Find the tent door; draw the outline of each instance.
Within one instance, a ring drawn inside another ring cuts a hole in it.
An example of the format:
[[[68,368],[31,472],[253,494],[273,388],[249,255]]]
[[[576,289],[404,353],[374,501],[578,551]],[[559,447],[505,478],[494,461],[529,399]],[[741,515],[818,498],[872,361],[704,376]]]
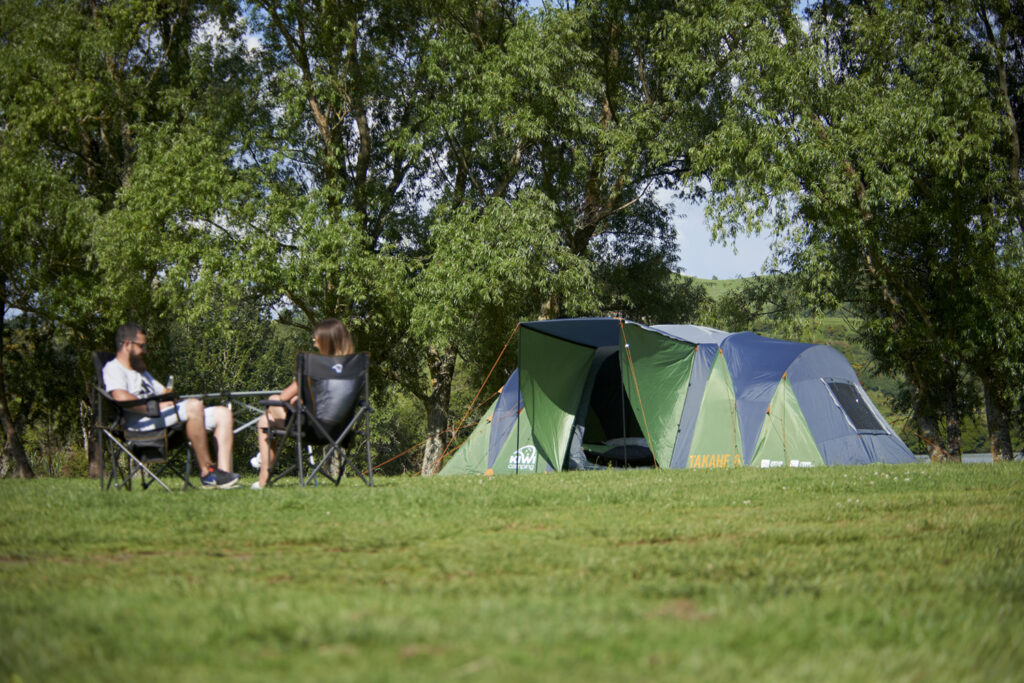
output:
[[[576,415],[567,460],[571,469],[592,469],[596,467],[648,467],[654,465],[653,455],[648,447],[630,401],[623,386],[617,345],[597,348]]]

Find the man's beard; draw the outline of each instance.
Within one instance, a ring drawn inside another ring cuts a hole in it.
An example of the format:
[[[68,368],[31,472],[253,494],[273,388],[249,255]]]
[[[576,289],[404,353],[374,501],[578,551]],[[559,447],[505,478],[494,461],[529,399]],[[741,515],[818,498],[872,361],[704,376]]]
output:
[[[132,368],[134,370],[141,373],[146,371],[145,363],[141,355],[135,354],[129,354],[129,361]]]

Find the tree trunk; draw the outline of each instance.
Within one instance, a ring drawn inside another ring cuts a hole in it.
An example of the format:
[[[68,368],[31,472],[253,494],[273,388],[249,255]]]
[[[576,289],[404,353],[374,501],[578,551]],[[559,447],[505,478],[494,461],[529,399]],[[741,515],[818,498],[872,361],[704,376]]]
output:
[[[6,440],[5,447],[0,455],[0,461],[5,461],[10,457],[14,459],[15,476],[22,478],[34,478],[34,473],[28,460],[17,428],[11,414],[7,397],[4,379],[4,356],[3,349],[5,334],[3,319],[0,315],[0,422],[2,422]],[[0,462],[0,470],[10,471],[11,463],[7,462]],[[7,310],[5,305],[2,310]],[[6,284],[0,282],[0,286]],[[6,294],[5,287],[3,293]]]
[[[436,473],[447,448],[452,440],[450,433],[450,397],[455,368],[456,354],[452,349],[441,352],[431,348],[428,360],[428,366],[433,389],[424,402],[427,413],[427,429],[428,437],[424,450],[424,456],[421,468],[421,474],[428,476]]]
[[[929,447],[928,455],[932,462],[936,462],[944,460],[946,454],[940,444],[940,438],[938,432],[937,421],[932,415],[921,415],[917,419],[920,435]]]
[[[557,293],[552,293],[550,297],[542,304],[539,319],[545,320],[558,319],[561,315],[561,296]]]
[[[946,421],[947,458],[958,462],[962,461],[962,424],[961,417],[955,391],[955,386],[952,386],[946,400]]]
[[[102,434],[94,428],[97,418],[91,402],[87,403],[83,401],[80,411],[80,418],[84,436],[84,445],[88,458],[88,476],[95,479],[101,476],[101,464]],[[86,390],[92,392],[91,387]]]
[[[984,390],[987,424],[991,452],[994,461],[1011,461],[1013,457],[1012,439],[1007,414],[1005,396],[1001,386],[1001,381],[987,373],[981,378]]]
[[[34,478],[34,473],[28,460],[18,431],[10,413],[2,378],[2,367],[0,367],[0,421],[3,425],[6,441],[6,445],[0,458],[6,459],[11,456],[14,460],[15,476],[19,478]],[[0,468],[9,471],[10,463],[5,463]]]

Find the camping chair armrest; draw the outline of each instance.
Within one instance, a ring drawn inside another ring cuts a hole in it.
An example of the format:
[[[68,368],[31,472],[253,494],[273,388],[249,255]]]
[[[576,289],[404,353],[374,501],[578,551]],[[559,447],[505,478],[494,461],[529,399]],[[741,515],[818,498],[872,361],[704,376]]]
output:
[[[285,425],[283,428],[274,426],[260,427],[258,429],[269,434],[286,434],[291,426],[297,414],[296,406],[289,401],[264,399],[257,402],[259,405],[265,408],[276,407],[280,407],[286,409]]]
[[[265,399],[258,401],[258,405],[265,407],[282,407],[286,408],[291,411],[293,411],[294,407],[289,401],[285,401]]]
[[[146,415],[150,417],[156,417],[160,415],[160,403],[166,401],[177,402],[177,394],[170,392],[157,396],[124,401],[119,401],[113,398],[109,393],[104,390],[100,389],[100,392],[109,400],[116,405],[123,409],[130,409],[139,406],[146,406]]]

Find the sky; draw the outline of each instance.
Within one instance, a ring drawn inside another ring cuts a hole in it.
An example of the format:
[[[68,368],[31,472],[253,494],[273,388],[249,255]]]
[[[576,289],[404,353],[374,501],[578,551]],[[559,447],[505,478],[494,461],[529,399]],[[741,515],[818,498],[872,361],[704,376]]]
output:
[[[676,242],[679,248],[679,266],[684,274],[705,279],[730,279],[760,274],[770,252],[770,239],[766,236],[738,237],[735,243],[735,253],[732,245],[711,244],[710,233],[705,221],[704,205],[674,199],[675,211]]]

